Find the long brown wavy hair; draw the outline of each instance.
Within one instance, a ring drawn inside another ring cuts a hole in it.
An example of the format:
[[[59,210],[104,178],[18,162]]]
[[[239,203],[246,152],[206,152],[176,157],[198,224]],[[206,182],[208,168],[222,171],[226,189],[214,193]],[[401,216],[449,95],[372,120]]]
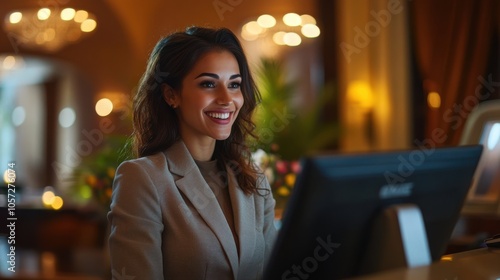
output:
[[[189,27],[183,32],[177,32],[160,39],[152,51],[148,61],[146,70],[139,83],[133,106],[133,122],[132,145],[133,152],[136,157],[143,157],[163,151],[181,139],[178,119],[174,109],[167,105],[162,96],[162,85],[166,84],[175,90],[180,90],[184,78],[203,54],[213,50],[225,50],[233,54],[237,61],[242,79],[241,88],[244,99],[244,103],[232,128],[230,136],[225,140],[217,140],[214,153],[220,168],[228,166],[235,172],[239,186],[247,193],[257,192],[256,181],[258,172],[251,161],[250,150],[246,142],[246,136],[257,138],[254,133],[255,125],[252,121],[252,114],[256,106],[260,102],[261,98],[250,72],[247,60],[239,40],[229,29],[224,28],[216,29],[200,27]]]

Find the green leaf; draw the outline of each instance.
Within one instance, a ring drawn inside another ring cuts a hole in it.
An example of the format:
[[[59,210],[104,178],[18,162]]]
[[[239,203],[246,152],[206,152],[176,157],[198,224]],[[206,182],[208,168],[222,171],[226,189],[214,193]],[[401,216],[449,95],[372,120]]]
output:
[[[267,152],[277,152],[284,160],[292,160],[297,159],[310,152],[331,148],[339,139],[339,126],[337,120],[331,120],[327,117],[327,113],[332,110],[336,99],[336,91],[334,86],[324,86],[317,95],[312,105],[307,108],[297,108],[293,106],[291,101],[295,94],[294,90],[296,81],[287,81],[283,65],[275,60],[271,59],[262,59],[260,67],[257,72],[256,80],[262,96],[262,101],[253,117],[257,127],[256,131],[260,138],[255,144],[256,148],[260,148]],[[284,111],[289,116],[294,116],[290,119],[283,119]]]

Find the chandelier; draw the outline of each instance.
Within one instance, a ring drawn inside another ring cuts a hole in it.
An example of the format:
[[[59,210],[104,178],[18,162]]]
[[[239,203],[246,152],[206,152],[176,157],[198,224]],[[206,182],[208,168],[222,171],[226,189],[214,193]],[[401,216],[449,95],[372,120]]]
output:
[[[87,36],[96,29],[97,23],[95,16],[84,10],[76,10],[72,8],[56,9],[42,8],[37,10],[15,11],[10,12],[6,17],[4,23],[4,29],[10,41],[14,48],[20,46],[31,49],[42,50],[50,52],[55,52],[61,49],[67,45],[78,41]]]
[[[256,20],[252,20],[244,24],[241,31],[241,36],[244,40],[253,41],[260,39],[271,39],[274,44],[290,46],[292,47],[300,45],[305,40],[315,38],[320,35],[320,30],[316,23],[315,18],[307,14],[300,15],[295,13],[287,13],[278,21],[274,16],[267,14],[260,15]]]

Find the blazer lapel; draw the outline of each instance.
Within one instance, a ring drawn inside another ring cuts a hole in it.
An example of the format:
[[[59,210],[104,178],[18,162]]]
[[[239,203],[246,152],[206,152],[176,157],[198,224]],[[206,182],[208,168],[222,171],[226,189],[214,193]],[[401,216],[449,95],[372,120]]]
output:
[[[214,233],[218,239],[227,256],[233,272],[234,277],[236,278],[239,265],[237,248],[230,228],[214,194],[206,182],[189,152],[182,141],[180,141],[167,150],[166,155],[172,173],[182,177],[175,182],[178,188],[189,200],[194,206],[202,218]]]
[[[240,263],[244,263],[253,257],[255,247],[256,237],[255,212],[255,204],[253,196],[245,194],[238,184],[232,170],[228,170],[229,177],[228,175],[229,190],[234,217],[235,228],[239,238],[239,243]]]

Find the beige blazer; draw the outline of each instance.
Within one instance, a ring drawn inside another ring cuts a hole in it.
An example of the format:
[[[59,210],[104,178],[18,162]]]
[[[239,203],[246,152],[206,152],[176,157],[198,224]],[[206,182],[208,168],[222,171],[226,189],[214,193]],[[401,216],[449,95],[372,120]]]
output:
[[[234,215],[234,224],[239,243],[237,247],[231,230],[213,192],[207,184],[183,142],[178,142],[165,151],[149,156],[124,162],[118,167],[114,183],[111,207],[108,217],[111,228],[109,243],[113,279],[173,279],[192,280],[209,279],[260,279],[272,246],[276,233],[274,225],[274,200],[271,195],[246,195],[238,186],[234,172],[228,169],[228,187]],[[270,189],[268,181],[262,176],[258,181],[259,187]]]

